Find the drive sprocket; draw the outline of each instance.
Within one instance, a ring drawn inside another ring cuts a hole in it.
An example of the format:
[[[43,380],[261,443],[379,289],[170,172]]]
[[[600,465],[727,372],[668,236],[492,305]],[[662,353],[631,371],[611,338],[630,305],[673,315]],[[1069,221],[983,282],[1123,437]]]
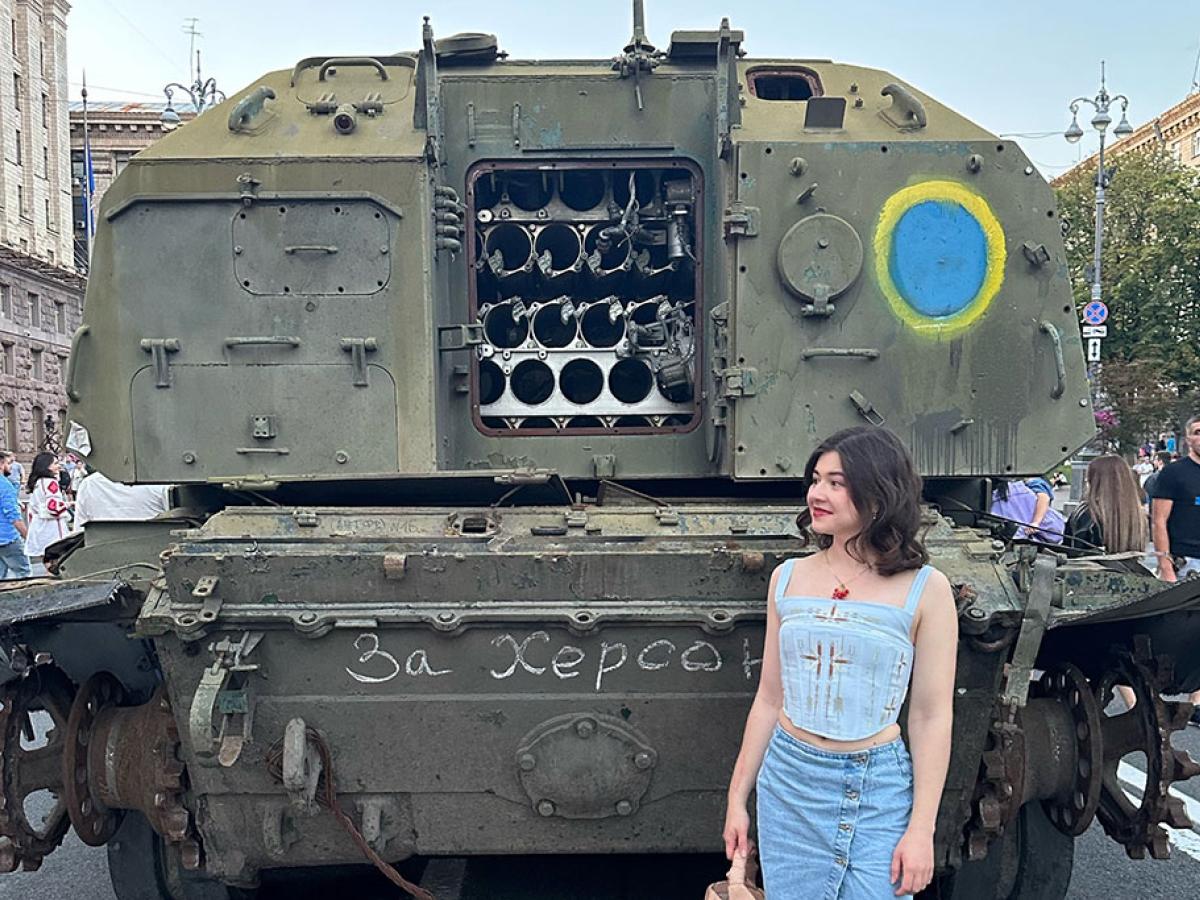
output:
[[[66,725],[73,697],[72,684],[56,669],[38,666],[20,680],[0,688],[0,872],[11,872],[20,867],[27,871],[37,870],[45,856],[60,845],[70,825],[65,798],[62,762],[67,732]],[[39,740],[32,713],[44,710],[51,723]],[[36,796],[47,791],[52,801],[50,808],[40,818],[35,810],[40,803]]]
[[[1102,710],[1111,702],[1115,685],[1129,685],[1137,699],[1133,708],[1111,717],[1101,716],[1103,755],[1100,800],[1097,816],[1108,835],[1125,846],[1128,856],[1140,860],[1148,850],[1155,859],[1169,857],[1168,836],[1163,824],[1179,829],[1192,826],[1182,800],[1170,794],[1170,786],[1200,773],[1200,767],[1185,751],[1171,746],[1172,734],[1186,726],[1193,708],[1190,703],[1164,700],[1160,694],[1173,680],[1170,657],[1151,655],[1149,639],[1138,635],[1132,651],[1116,648],[1096,689],[1097,702]],[[1146,782],[1136,803],[1122,787],[1119,770],[1123,758],[1140,751],[1146,758]]]

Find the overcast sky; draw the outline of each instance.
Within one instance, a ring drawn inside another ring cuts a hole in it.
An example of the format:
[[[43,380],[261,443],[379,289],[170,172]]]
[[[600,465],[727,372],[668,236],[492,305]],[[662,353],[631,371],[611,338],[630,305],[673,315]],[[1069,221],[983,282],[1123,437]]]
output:
[[[1192,88],[1200,46],[1200,3],[1195,0],[1090,0],[971,2],[967,0],[789,0],[785,3],[748,0],[646,0],[647,31],[653,43],[665,49],[672,29],[715,29],[724,15],[746,33],[745,48],[751,56],[829,58],[888,70],[998,134],[1051,135],[1018,138],[1029,156],[1049,178],[1096,148],[1091,132],[1079,146],[1069,146],[1060,136],[1070,119],[1066,106],[1073,97],[1097,93],[1100,59],[1108,60],[1109,90],[1129,95],[1131,123],[1138,126],[1184,98]],[[381,0],[203,0],[75,0],[68,21],[71,94],[76,100],[85,68],[92,98],[162,100],[162,86],[169,81],[190,82],[185,18],[196,16],[204,71],[230,94],[271,70],[291,67],[300,58],[316,55],[380,54],[419,47],[422,15],[430,14],[437,37],[468,30],[497,33],[502,49],[519,58],[608,58],[620,51],[631,31],[631,3],[620,0],[496,0],[492,2]]]

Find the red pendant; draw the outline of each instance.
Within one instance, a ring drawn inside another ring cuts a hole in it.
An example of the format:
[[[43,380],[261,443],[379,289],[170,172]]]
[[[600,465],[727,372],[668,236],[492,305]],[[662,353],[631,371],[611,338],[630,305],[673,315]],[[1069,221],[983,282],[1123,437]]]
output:
[[[845,599],[849,593],[848,589],[844,585],[840,585],[833,590],[831,595],[833,599]]]

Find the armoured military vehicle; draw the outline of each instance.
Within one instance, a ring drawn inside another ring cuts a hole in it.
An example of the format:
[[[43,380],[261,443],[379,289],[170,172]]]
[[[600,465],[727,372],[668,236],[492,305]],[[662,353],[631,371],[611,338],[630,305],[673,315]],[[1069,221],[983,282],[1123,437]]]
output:
[[[151,523],[89,523],[81,543],[56,553],[60,580],[21,585],[4,597],[0,864],[35,869],[71,826],[86,844],[108,844],[118,897],[194,899],[253,889],[264,870],[372,862],[402,883],[392,864],[491,854],[718,853],[727,780],[760,666],[766,584],[775,563],[795,552],[804,459],[819,439],[855,422],[890,427],[907,440],[926,480],[926,545],[954,586],[961,620],[953,757],[937,827],[937,897],[1061,898],[1075,838],[1095,819],[1134,856],[1168,854],[1168,827],[1189,825],[1170,785],[1198,771],[1169,741],[1190,710],[1161,697],[1200,686],[1196,583],[1162,585],[1136,562],[995,537],[984,515],[992,479],[1047,471],[1093,437],[1094,421],[1054,195],[1022,152],[890,73],[818,59],[754,59],[735,28],[673,32],[666,50],[651,45],[635,2],[633,39],[611,60],[510,61],[489,34],[435,39],[427,20],[418,53],[310,59],[264,77],[137,156],[103,197],[86,300],[67,375],[76,445],[111,479],[175,485],[179,510]],[[1121,789],[1119,764],[1144,753],[1147,780],[1140,798]],[[1131,712],[1106,714],[1114,684],[1130,684],[1139,700]]]

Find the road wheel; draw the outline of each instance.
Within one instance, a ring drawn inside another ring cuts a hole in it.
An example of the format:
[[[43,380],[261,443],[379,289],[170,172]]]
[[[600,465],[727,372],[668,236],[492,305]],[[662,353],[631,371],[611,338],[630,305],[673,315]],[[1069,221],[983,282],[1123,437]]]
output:
[[[1074,839],[1058,830],[1047,816],[1041,803],[1035,801],[1022,806],[1016,824],[1007,830],[1004,837],[990,845],[988,855],[982,860],[966,863],[957,871],[946,873],[935,880],[928,890],[919,895],[919,900],[1062,900],[1067,896],[1073,863]]]
[[[128,811],[107,847],[110,875],[117,900],[252,900],[254,893],[231,888],[219,882],[198,876],[183,869],[178,860],[178,852],[163,841],[140,813]]]

